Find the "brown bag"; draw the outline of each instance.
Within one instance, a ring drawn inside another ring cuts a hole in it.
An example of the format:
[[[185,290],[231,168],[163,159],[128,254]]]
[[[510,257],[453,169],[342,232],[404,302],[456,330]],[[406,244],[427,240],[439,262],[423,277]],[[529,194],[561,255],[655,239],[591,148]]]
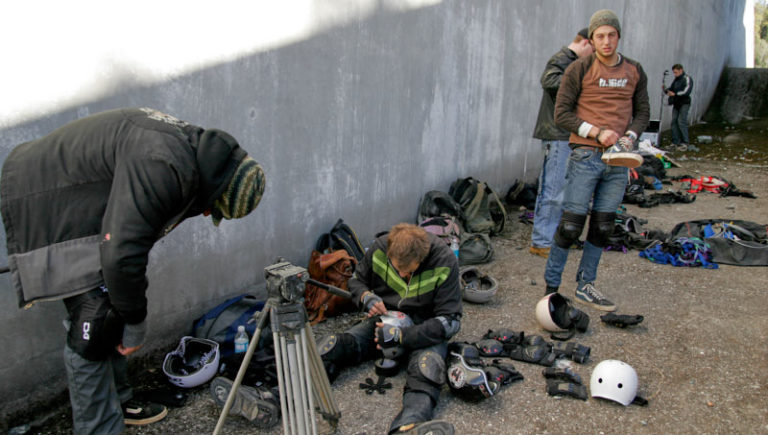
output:
[[[309,262],[308,271],[312,279],[347,290],[347,281],[352,277],[357,261],[348,254],[346,250],[341,249],[324,254],[313,249]],[[355,307],[351,300],[334,295],[323,289],[311,284],[307,283],[304,302],[308,317],[312,325],[319,323],[328,318],[347,312],[355,311]]]

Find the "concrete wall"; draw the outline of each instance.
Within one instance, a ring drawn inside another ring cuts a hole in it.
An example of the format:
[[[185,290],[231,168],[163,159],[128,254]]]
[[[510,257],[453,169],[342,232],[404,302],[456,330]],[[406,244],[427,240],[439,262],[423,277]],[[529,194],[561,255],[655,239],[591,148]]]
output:
[[[745,119],[768,117],[768,68],[726,68],[721,76],[716,93],[703,118],[707,122],[727,122],[736,125]]]
[[[744,0],[635,1],[389,0],[288,0],[267,6],[246,6],[233,2],[218,2],[215,10],[195,2],[134,2],[135,11],[120,10],[120,20],[96,1],[84,16],[78,12],[79,2],[56,5],[41,18],[33,2],[6,6],[5,21],[26,23],[33,17],[43,31],[42,43],[27,31],[19,38],[2,34],[17,43],[1,74],[0,162],[17,145],[84,115],[120,106],[150,106],[203,126],[221,128],[232,133],[265,168],[269,185],[260,207],[247,218],[214,228],[206,218],[189,219],[153,248],[149,270],[149,337],[144,352],[167,348],[186,331],[192,319],[226,297],[262,281],[263,269],[279,255],[304,266],[316,238],[341,216],[356,229],[366,244],[375,233],[400,221],[414,221],[419,197],[430,189],[446,190],[457,177],[476,176],[504,193],[516,179],[537,177],[542,157],[539,142],[531,139],[540,97],[539,76],[546,60],[586,24],[593,11],[608,6],[617,12],[623,24],[620,51],[642,63],[648,75],[653,118],[658,116],[662,71],[679,61],[696,80],[691,114],[694,121],[708,105],[724,66],[745,66]],[[41,303],[26,311],[19,310],[6,274],[0,277],[0,344],[5,362],[0,367],[0,406],[6,414],[65,386],[60,355],[64,339],[62,303]],[[0,250],[0,264],[6,264],[3,232]]]

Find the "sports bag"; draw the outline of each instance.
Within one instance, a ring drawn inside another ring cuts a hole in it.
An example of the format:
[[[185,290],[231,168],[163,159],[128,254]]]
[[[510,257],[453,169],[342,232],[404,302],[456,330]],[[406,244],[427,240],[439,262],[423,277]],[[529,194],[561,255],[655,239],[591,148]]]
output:
[[[357,262],[362,261],[365,255],[365,251],[354,230],[345,223],[343,219],[339,219],[329,232],[321,235],[316,242],[315,250],[321,253],[329,253],[341,249],[345,250],[348,254],[355,258]]]
[[[464,214],[464,226],[468,232],[477,233],[488,233],[492,235],[499,234],[504,228],[507,216],[506,210],[497,193],[485,183],[470,177],[458,179],[450,186],[449,194],[461,207]]]
[[[457,203],[452,196],[445,192],[436,190],[432,190],[423,195],[418,210],[418,222],[422,222],[431,217],[440,216],[455,216],[460,222],[465,220],[464,214],[461,205]]]
[[[249,294],[244,294],[229,299],[218,305],[193,322],[192,337],[209,339],[218,342],[221,356],[227,356],[234,353],[234,339],[238,326],[243,325],[250,338],[255,332],[257,321],[247,323],[255,313],[261,311],[264,305],[264,301],[260,300]],[[259,343],[260,347],[266,344],[264,338],[272,339],[268,328],[263,328],[262,337]]]
[[[444,241],[449,246],[454,238],[460,240],[462,232],[460,227],[453,216],[435,216],[433,217],[429,217],[419,223],[419,226],[423,228],[428,232],[436,235]]]
[[[474,233],[472,234],[466,233],[461,241],[459,251],[459,262],[460,266],[486,263],[492,261],[494,254],[494,248],[488,235],[484,233]]]
[[[347,284],[354,272],[357,260],[349,255],[346,250],[341,249],[329,253],[323,254],[315,250],[312,251],[308,267],[308,271],[312,279],[347,290]],[[328,318],[347,312],[355,311],[355,307],[351,300],[330,293],[326,290],[311,284],[307,283],[306,287],[304,304],[311,324],[316,324]]]

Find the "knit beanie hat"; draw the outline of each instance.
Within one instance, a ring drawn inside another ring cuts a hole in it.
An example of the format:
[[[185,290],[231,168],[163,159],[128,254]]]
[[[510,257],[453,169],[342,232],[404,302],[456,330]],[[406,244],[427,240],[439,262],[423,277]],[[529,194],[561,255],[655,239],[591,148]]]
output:
[[[257,206],[261,199],[265,188],[265,176],[262,167],[254,160],[250,157],[245,157],[236,169],[232,178],[228,186],[218,199],[215,200],[211,211],[211,215],[214,225],[218,226],[222,218],[231,219],[241,218],[249,214]]]
[[[601,26],[606,25],[613,27],[617,30],[619,37],[621,36],[621,27],[617,15],[612,11],[607,9],[603,9],[598,11],[593,14],[590,20],[588,30],[589,28],[589,39],[591,39],[593,33],[597,28]]]

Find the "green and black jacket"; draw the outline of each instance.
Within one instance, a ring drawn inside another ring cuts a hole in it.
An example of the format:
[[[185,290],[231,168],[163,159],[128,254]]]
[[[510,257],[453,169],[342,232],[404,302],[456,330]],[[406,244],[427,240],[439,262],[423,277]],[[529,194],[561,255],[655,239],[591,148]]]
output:
[[[410,280],[410,285],[401,278],[386,256],[387,234],[377,238],[367,252],[363,261],[358,265],[354,276],[349,281],[348,286],[358,307],[362,308],[360,299],[363,293],[369,290],[381,297],[387,309],[400,311],[410,316],[417,325],[409,331],[404,331],[403,343],[406,347],[415,348],[426,347],[444,340],[445,334],[442,326],[435,316],[462,316],[462,297],[459,279],[459,269],[457,259],[445,242],[429,233],[430,251]]]

